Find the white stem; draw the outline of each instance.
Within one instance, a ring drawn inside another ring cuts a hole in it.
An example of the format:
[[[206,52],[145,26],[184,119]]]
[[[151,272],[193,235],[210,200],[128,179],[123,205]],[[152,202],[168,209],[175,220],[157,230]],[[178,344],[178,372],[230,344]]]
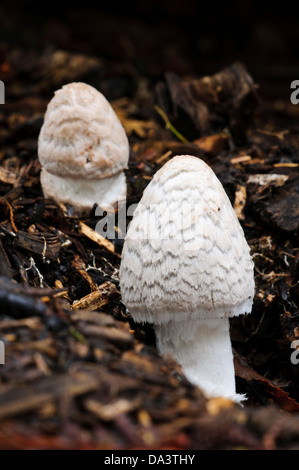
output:
[[[169,353],[174,357],[181,366],[185,375],[190,382],[200,387],[207,397],[226,397],[238,402],[244,399],[244,396],[236,394],[233,356],[229,331],[229,318],[215,318],[207,320],[194,320],[190,318],[183,322],[170,322],[159,325],[155,325],[155,329],[158,349],[162,354]]]
[[[56,176],[44,169],[41,171],[41,182],[45,197],[77,207],[78,212],[82,212],[90,210],[94,204],[99,205],[114,205],[119,201],[125,199],[127,190],[126,179],[124,171],[103,179],[89,179],[82,177],[75,178],[67,176]]]

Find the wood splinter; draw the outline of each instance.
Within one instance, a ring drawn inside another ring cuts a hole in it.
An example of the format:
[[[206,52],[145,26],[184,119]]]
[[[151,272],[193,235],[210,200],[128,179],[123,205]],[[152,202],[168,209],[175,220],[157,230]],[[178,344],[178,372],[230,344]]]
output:
[[[115,248],[113,244],[113,243],[106,239],[101,235],[97,232],[81,221],[80,220],[79,225],[80,232],[88,238],[96,243],[100,246],[106,248],[109,252],[113,253],[115,252]]]
[[[108,281],[99,286],[98,290],[94,291],[80,299],[73,302],[72,307],[73,310],[81,309],[92,310],[96,310],[100,308],[109,303],[109,299],[110,295],[118,293],[118,291],[114,284]]]

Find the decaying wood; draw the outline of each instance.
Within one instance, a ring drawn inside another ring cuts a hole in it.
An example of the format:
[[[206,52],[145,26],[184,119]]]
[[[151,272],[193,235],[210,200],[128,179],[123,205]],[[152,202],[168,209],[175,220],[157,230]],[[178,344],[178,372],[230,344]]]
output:
[[[24,249],[29,252],[36,254],[42,257],[43,260],[47,259],[57,260],[60,249],[60,245],[61,243],[58,237],[55,235],[39,233],[29,233],[21,230],[17,232],[17,234],[14,243],[19,247]]]
[[[244,136],[252,121],[253,114],[258,103],[258,98],[255,85],[250,75],[242,63],[235,63],[212,76],[207,76],[197,79],[188,79],[182,80],[173,73],[165,73],[165,82],[159,82],[156,87],[156,91],[158,102],[175,126],[182,130],[183,135],[192,138],[210,133],[211,129],[223,129],[227,127],[232,133]]]
[[[83,374],[72,374],[74,375],[62,376],[57,376],[54,381],[53,377],[43,379],[35,386],[29,386],[24,389],[19,389],[9,390],[1,395],[0,415],[0,419],[2,419],[39,408],[46,403],[59,398],[68,397],[72,397],[94,391],[99,385],[99,380],[93,377],[90,377]]]
[[[256,210],[259,211],[260,215],[270,221],[275,226],[284,231],[293,231],[298,232],[299,228],[299,173],[294,172],[294,174],[290,175],[286,180],[283,174],[280,180],[282,184],[277,184],[277,180],[271,181],[257,193],[252,199],[252,204],[256,199]],[[278,190],[277,186],[280,186]]]
[[[105,305],[109,302],[109,296],[118,293],[118,292],[114,284],[108,281],[98,287],[96,291],[92,292],[86,296],[79,300],[76,300],[72,305],[72,309],[76,310],[79,309],[87,309],[85,310],[99,309]]]
[[[109,251],[114,254],[114,245],[97,232],[92,229],[84,223],[80,221],[79,225],[81,233],[99,245],[104,247]]]

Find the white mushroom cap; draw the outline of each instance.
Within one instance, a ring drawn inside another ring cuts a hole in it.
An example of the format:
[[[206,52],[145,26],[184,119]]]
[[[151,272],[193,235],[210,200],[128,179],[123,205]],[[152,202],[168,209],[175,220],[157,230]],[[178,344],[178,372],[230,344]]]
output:
[[[94,204],[111,203],[111,190],[108,199],[98,199],[105,193],[104,188],[97,190],[101,180],[112,178],[107,187],[115,184],[114,177],[124,170],[127,166],[129,155],[129,146],[127,137],[123,127],[111,106],[104,96],[93,87],[84,83],[76,82],[65,85],[57,91],[48,105],[38,141],[38,154],[42,167],[41,181],[45,196],[60,201],[72,204],[80,210],[91,208]],[[126,194],[126,184],[123,180],[118,191],[117,186],[113,187],[116,195],[112,198],[116,203],[117,197]],[[83,201],[80,200],[80,194],[83,194]]]
[[[123,249],[120,271],[120,284],[123,301],[136,321],[160,324],[171,321],[184,321],[188,319],[207,319],[233,316],[251,312],[254,294],[253,263],[243,230],[222,185],[210,167],[198,158],[186,155],[173,157],[156,174],[145,190],[142,198],[135,211],[127,233]]]

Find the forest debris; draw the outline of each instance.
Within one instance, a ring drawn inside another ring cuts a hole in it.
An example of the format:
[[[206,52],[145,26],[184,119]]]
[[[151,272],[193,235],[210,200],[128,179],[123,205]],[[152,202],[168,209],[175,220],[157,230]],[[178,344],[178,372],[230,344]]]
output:
[[[208,412],[211,416],[216,416],[224,410],[229,409],[235,406],[233,401],[229,399],[222,397],[216,397],[214,398],[210,398],[206,403],[206,408]]]
[[[140,145],[138,144],[134,144],[133,147],[133,151],[136,151],[137,154],[138,152],[137,159],[143,161],[143,160],[147,161],[151,161],[156,159],[158,155],[158,149],[154,147],[148,147],[143,150],[142,148],[140,153],[139,154]]]
[[[15,391],[16,397],[11,394],[12,390],[8,395],[10,396],[0,395],[1,404],[0,402],[0,420],[26,412],[30,410],[37,409],[45,403],[51,400],[52,394],[45,392],[38,394],[32,394],[27,389],[27,394],[23,389],[22,391],[23,393],[18,395]]]
[[[188,141],[173,125],[170,121],[168,117],[164,111],[159,107],[161,106],[156,105],[155,108],[158,113],[162,118],[165,124],[166,128],[170,130],[178,139],[184,143],[188,143]]]
[[[105,326],[113,326],[115,325],[115,321],[111,315],[106,314],[102,312],[83,310],[77,310],[70,315],[72,321],[83,321],[90,322],[98,324]]]
[[[265,390],[277,404],[279,404],[280,408],[286,411],[295,412],[299,412],[299,403],[291,397],[282,389],[266,378],[259,374],[253,369],[245,363],[244,359],[240,359],[240,357],[235,356],[234,358],[235,372],[236,376],[244,379],[248,381],[258,381],[265,389]]]
[[[134,144],[134,150],[138,155],[138,160],[144,160],[155,161],[155,163],[162,164],[171,154],[171,152],[175,155],[186,154],[192,155],[200,157],[203,153],[195,142],[182,142],[175,140],[168,140],[157,141],[149,148],[139,144]],[[162,154],[162,155],[155,160],[158,154]],[[147,157],[147,150],[149,151],[149,155]]]
[[[74,425],[70,427],[66,425],[63,431],[63,435],[52,435],[49,433],[44,433],[41,431],[33,430],[28,434],[26,426],[20,426],[20,423],[10,422],[7,421],[0,426],[0,450],[16,450],[20,449],[49,450],[75,450],[79,449],[90,450],[99,450],[100,446],[92,442],[92,438],[89,442],[85,435],[79,433],[78,426]],[[48,404],[44,405],[53,409],[53,404]],[[74,433],[75,428],[80,436],[79,436]],[[108,437],[106,442],[109,442]]]
[[[270,184],[261,187],[264,191],[256,191],[253,184],[251,189],[249,184],[247,190],[248,190],[251,210],[259,217],[269,222],[274,226],[286,232],[299,231],[299,173],[295,172],[289,175],[287,180],[283,184],[278,186]]]
[[[132,411],[141,404],[138,399],[132,400],[121,399],[113,400],[107,404],[103,404],[98,400],[91,398],[84,400],[84,404],[87,410],[91,411],[94,414],[99,418],[105,421],[112,421],[121,414],[125,414]]]
[[[164,74],[164,80],[157,83],[155,89],[158,105],[158,109],[163,112],[162,118],[166,124],[169,123],[179,132],[179,135],[183,135],[185,139],[191,140],[208,132],[209,128],[209,117],[207,108],[205,104],[196,102],[190,94],[188,89],[177,75],[171,71]]]
[[[0,240],[0,276],[5,276],[11,278],[13,274],[13,272],[10,261],[5,250],[4,249],[1,239]]]
[[[20,388],[15,388],[0,394],[0,420],[37,409],[49,402],[66,397],[73,397],[87,393],[97,389],[99,385],[99,379],[86,374],[80,373],[73,374],[71,373],[52,376],[47,376],[40,379],[37,384],[26,385]]]
[[[91,289],[91,291],[95,291],[97,290],[97,286],[96,284],[86,270],[86,266],[85,264],[80,257],[76,254],[73,259],[72,262],[72,267],[74,267],[86,281],[89,285]]]
[[[14,217],[13,209],[11,205],[4,197],[0,197],[0,206],[5,207],[8,209],[10,221],[12,228],[13,229],[15,233],[19,231],[18,230],[15,224]]]
[[[37,64],[37,73],[41,74],[42,79],[39,82],[39,86],[41,90],[48,89],[55,89],[64,84],[74,81],[79,81],[90,74],[92,74],[102,69],[103,63],[98,57],[86,56],[88,55],[62,50],[58,50],[50,51],[42,56],[40,64]]]
[[[285,163],[275,163],[273,166],[277,168],[297,168],[299,167],[299,163],[283,162]]]
[[[36,296],[38,290],[38,294],[40,297],[43,293],[43,289],[38,289],[29,288],[27,289],[15,282],[11,281],[7,278],[2,276],[0,279],[0,298],[2,310],[2,314],[9,313],[10,316],[20,318],[35,315],[42,317],[46,316],[50,311],[47,305]],[[51,293],[54,294],[55,291]]]
[[[82,324],[77,327],[81,329],[80,330],[85,337],[92,336],[100,338],[108,342],[123,345],[129,345],[133,343],[133,339],[132,335],[128,332],[114,326],[93,325],[87,324]]]
[[[232,133],[237,135],[244,136],[252,123],[253,115],[258,103],[258,98],[256,88],[253,80],[243,64],[238,61],[211,76],[207,76],[197,79],[185,80],[184,85],[192,97],[197,103],[204,104],[209,109],[209,116],[210,126],[216,128],[220,125],[222,129],[227,126]]]
[[[43,276],[37,266],[35,261],[31,255],[29,258],[30,263],[28,267],[24,268],[24,267],[21,268],[24,273],[25,271],[25,273],[30,270],[31,270],[38,275],[35,277],[34,278],[35,286],[37,282],[38,283],[40,288],[43,288],[44,286],[44,280]],[[27,276],[27,274],[24,275]]]
[[[109,252],[114,253],[115,249],[113,243],[108,240],[84,223],[84,222],[80,221],[79,224],[79,228],[81,233],[91,240],[96,243],[100,246],[103,247],[109,251]]]
[[[13,185],[17,185],[19,181],[19,175],[18,173],[11,170],[6,169],[5,167],[1,166],[0,169],[0,181],[4,182],[5,183]]]
[[[116,109],[116,113],[124,128],[128,136],[129,136],[133,133],[134,133],[141,138],[146,138],[149,130],[152,129],[153,125],[151,122],[146,121],[129,117],[125,111],[120,109]]]
[[[157,159],[156,158],[156,163],[159,165],[163,164],[166,159],[172,154],[172,151],[170,150],[166,152],[161,156]]]
[[[230,162],[233,164],[237,164],[251,161],[252,159],[253,158],[249,155],[242,155],[235,157],[231,158]]]
[[[80,343],[84,345],[88,344],[87,343],[87,339],[74,327],[72,325],[69,330],[70,334]]]
[[[139,137],[143,139],[147,137],[149,131],[155,127],[155,122],[150,120],[136,119],[133,115],[135,110],[128,98],[124,97],[111,102],[111,106],[117,115],[123,126],[128,136],[134,133]]]
[[[178,433],[187,428],[187,429],[192,426],[192,418],[183,416],[173,420],[171,422],[166,422],[157,426],[159,433],[164,436],[164,438],[168,439],[174,435],[178,434]]]
[[[201,150],[207,154],[212,155],[217,155],[223,151],[227,145],[228,140],[228,136],[226,134],[222,133],[220,134],[216,134],[208,136],[202,137],[200,139],[196,139],[194,142],[199,148]]]
[[[31,350],[38,351],[47,355],[53,358],[57,357],[57,350],[54,342],[52,338],[48,337],[48,338],[32,341],[16,342],[8,344],[6,348],[8,354],[14,351],[27,351]]]
[[[234,210],[239,220],[245,220],[244,209],[246,202],[246,194],[247,196],[246,190],[246,186],[241,185],[237,183],[237,188],[235,193]]]
[[[44,327],[39,317],[27,317],[27,318],[16,320],[10,319],[6,319],[0,320],[0,331],[17,328],[24,327],[24,326],[30,329],[36,331],[36,330],[40,330]]]
[[[80,299],[73,302],[72,307],[73,310],[81,309],[90,310],[96,310],[102,307],[108,303],[110,296],[118,293],[118,291],[113,283],[107,281],[99,286],[98,286],[97,290],[92,292]]]
[[[154,369],[152,362],[148,360],[148,358],[141,356],[135,352],[130,350],[131,351],[125,351],[122,355],[122,359],[124,363],[133,364],[136,369],[139,369],[145,371],[149,374],[152,374]]]
[[[41,298],[45,296],[49,296],[51,297],[55,295],[60,292],[60,289],[45,288],[41,289],[27,285],[23,285],[15,281],[7,279],[6,277],[0,277],[0,289],[2,288],[6,290],[8,295],[11,292],[22,295],[22,294],[26,294],[34,297]]]
[[[287,181],[288,177],[288,175],[280,174],[255,174],[253,175],[249,175],[247,181],[248,184],[252,183],[253,184],[257,184],[261,186],[263,186],[269,183],[272,183],[277,186],[281,186]]]
[[[48,366],[45,360],[40,352],[36,352],[34,355],[34,360],[38,369],[45,375],[51,375],[51,370]],[[51,407],[52,409],[52,406]]]
[[[268,135],[272,137],[275,137],[280,140],[283,141],[285,140],[285,135],[289,134],[291,130],[287,129],[276,132],[265,129],[256,129],[256,131],[263,134]]]
[[[156,93],[159,106],[166,114],[168,118],[179,131],[191,141],[212,131],[221,131],[226,128],[232,133],[243,137],[252,123],[253,115],[258,103],[258,99],[255,84],[243,64],[236,62],[213,75],[199,78],[189,78],[181,79],[173,73],[166,73],[163,80],[156,85]]]
[[[51,260],[57,260],[60,251],[61,245],[61,240],[57,235],[49,233],[31,233],[28,231],[19,230],[16,237],[14,241],[15,245],[28,251],[36,255],[41,256],[44,262],[47,258]]]

